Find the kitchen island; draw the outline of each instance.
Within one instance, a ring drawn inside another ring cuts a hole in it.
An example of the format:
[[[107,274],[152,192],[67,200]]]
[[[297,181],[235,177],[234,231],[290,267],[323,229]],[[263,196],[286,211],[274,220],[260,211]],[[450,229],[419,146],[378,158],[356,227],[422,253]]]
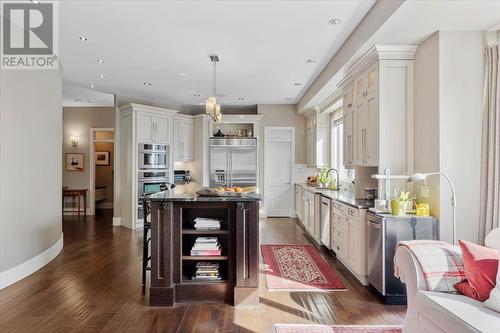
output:
[[[258,305],[259,222],[258,211],[260,196],[256,194],[246,194],[240,197],[216,197],[198,196],[196,192],[200,186],[193,185],[170,191],[159,192],[146,197],[145,202],[151,206],[151,271],[150,306],[171,306],[177,303],[204,302],[222,302],[235,305]],[[204,252],[193,253],[195,243],[200,241],[201,237],[216,239],[220,249],[220,255],[196,255]],[[213,280],[198,278],[198,272],[201,266],[214,266],[218,272]],[[220,228],[195,228],[195,220],[201,218],[220,221]]]

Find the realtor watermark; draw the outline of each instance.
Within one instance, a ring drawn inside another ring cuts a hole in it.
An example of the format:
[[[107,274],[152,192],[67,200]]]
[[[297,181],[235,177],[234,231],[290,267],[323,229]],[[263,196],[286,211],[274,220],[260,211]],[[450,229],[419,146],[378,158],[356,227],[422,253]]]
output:
[[[26,2],[16,1],[0,1],[2,36],[1,35],[0,66],[1,69],[57,69],[59,64],[58,57],[58,44],[59,40],[58,35],[58,3],[55,1]]]

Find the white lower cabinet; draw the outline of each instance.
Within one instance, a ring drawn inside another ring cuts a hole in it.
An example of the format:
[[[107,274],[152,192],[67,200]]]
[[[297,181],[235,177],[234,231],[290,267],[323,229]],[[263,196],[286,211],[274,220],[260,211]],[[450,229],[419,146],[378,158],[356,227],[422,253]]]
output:
[[[331,247],[336,254],[337,258],[358,278],[363,285],[368,285],[367,276],[366,247],[366,209],[358,209],[338,202],[334,200],[331,206],[331,211],[332,221],[331,226],[332,230]]]
[[[302,215],[303,209],[303,191],[301,186],[297,184],[295,186],[295,213],[298,219],[301,221],[303,220],[303,213]]]
[[[321,206],[321,195],[314,194],[314,193],[304,188],[300,185],[296,185],[295,194],[295,211],[298,218],[304,227],[307,232],[318,242],[320,242],[320,236],[321,230],[320,226]]]
[[[309,235],[319,244],[323,243],[327,247],[335,252],[336,256],[363,285],[368,285],[367,277],[366,244],[366,209],[360,209],[343,203],[334,199],[329,199],[328,209],[325,211],[324,207],[325,199],[321,194],[315,193],[305,186],[301,185],[295,185],[295,213]],[[328,231],[323,228],[327,223],[329,226],[329,236],[325,235]]]

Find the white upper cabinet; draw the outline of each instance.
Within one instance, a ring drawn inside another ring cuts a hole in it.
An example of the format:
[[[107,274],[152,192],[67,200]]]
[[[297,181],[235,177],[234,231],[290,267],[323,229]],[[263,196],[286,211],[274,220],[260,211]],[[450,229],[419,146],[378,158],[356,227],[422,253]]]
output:
[[[155,138],[155,142],[169,144],[170,142],[171,129],[172,117],[170,116],[163,116],[157,115],[153,118],[153,122],[155,130],[154,136]]]
[[[354,107],[353,103],[354,89],[354,84],[352,84],[344,89],[343,100],[343,121],[344,119],[343,130],[344,134],[343,141],[343,158],[344,164],[346,168],[351,168],[354,166],[355,156],[355,146],[356,142],[354,123]]]
[[[317,111],[313,111],[306,116],[306,127],[307,131],[306,136],[306,148],[307,166],[317,168],[329,166],[329,119],[328,115],[323,115]]]
[[[193,141],[194,131],[193,133],[194,124],[193,119],[189,116],[183,116],[179,115],[175,117],[174,124],[174,161],[186,161],[193,160]]]
[[[395,172],[411,173],[413,165],[413,62],[416,45],[375,45],[347,70],[347,76],[338,84],[343,90],[344,106],[344,163],[345,167],[362,166],[379,167],[379,171],[388,168]]]
[[[142,112],[137,114],[137,141],[141,143],[150,143],[154,141],[154,126],[153,119],[154,115],[146,112]]]
[[[172,116],[168,115],[166,116],[160,115],[153,113],[138,111],[137,114],[137,141],[141,143],[160,143],[169,144],[170,142],[171,128]]]

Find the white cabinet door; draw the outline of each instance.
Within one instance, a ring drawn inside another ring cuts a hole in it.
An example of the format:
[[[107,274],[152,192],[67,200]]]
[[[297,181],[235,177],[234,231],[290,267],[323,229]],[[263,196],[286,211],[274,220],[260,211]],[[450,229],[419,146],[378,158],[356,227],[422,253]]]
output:
[[[358,100],[354,107],[353,114],[353,137],[356,137],[353,141],[354,145],[353,148],[354,156],[353,160],[353,164],[358,165],[363,165],[363,153],[364,153],[363,149],[365,125],[365,102],[362,98],[362,100]]]
[[[181,161],[182,159],[182,153],[181,132],[182,128],[181,124],[181,120],[178,119],[174,119],[173,124],[173,136],[174,156],[174,160],[177,161]]]
[[[182,152],[182,159],[186,161],[194,159],[193,158],[193,128],[194,126],[193,121],[187,120],[183,120],[181,124],[181,130]]]
[[[365,75],[362,74],[356,78],[354,82],[353,93],[353,105],[357,104],[364,98],[365,94],[366,86],[365,79]]]
[[[344,167],[353,167],[353,155],[354,151],[353,146],[353,112],[347,110],[343,117],[343,127],[344,125],[343,134],[343,142],[344,146],[343,151]]]
[[[358,221],[350,218],[346,217],[347,237],[347,263],[353,270],[358,271],[359,261],[359,240],[358,225]]]
[[[171,132],[171,124],[172,118],[171,116],[167,116],[155,115],[153,119],[155,134],[155,142],[169,144],[171,140],[170,138]]]
[[[148,113],[143,112],[139,112],[137,115],[137,141],[140,143],[150,143],[154,141],[154,128],[153,115]]]
[[[369,166],[378,166],[379,144],[379,131],[378,92],[379,91],[375,90],[366,95],[365,130],[364,155],[364,165]]]
[[[302,191],[301,186],[297,185],[295,185],[295,211],[296,215],[299,220],[302,220],[302,201],[303,203],[302,195]]]
[[[303,225],[306,230],[308,229],[309,209],[308,200],[306,194],[306,193],[303,189],[303,195],[302,200],[303,198],[302,207],[303,207],[302,214],[302,219],[301,221]]]
[[[377,62],[369,68],[365,73],[366,90],[365,95],[367,95],[373,92],[378,90],[378,62]]]
[[[315,211],[314,198],[309,198],[308,201],[309,209],[308,207],[309,217],[308,222],[309,232],[313,235],[314,235],[315,217]]]

